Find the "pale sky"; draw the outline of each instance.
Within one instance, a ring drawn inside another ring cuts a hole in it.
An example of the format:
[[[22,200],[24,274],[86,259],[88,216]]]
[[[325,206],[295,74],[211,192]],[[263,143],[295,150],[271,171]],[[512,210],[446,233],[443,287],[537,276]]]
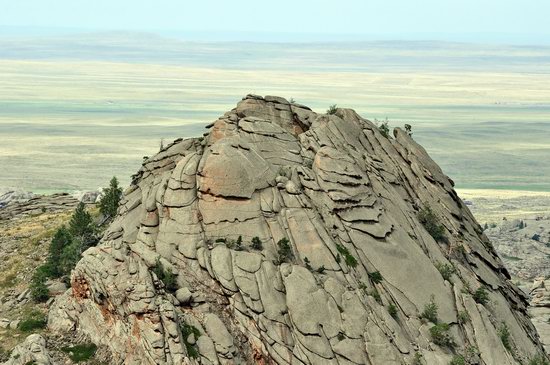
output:
[[[12,27],[57,28],[73,28],[97,31],[126,30],[166,33],[171,32],[262,33],[296,34],[331,34],[337,36],[349,35],[378,37],[382,39],[439,38],[469,39],[483,36],[503,41],[517,39],[539,41],[549,41],[550,29],[550,1],[546,0],[343,0],[334,1],[314,0],[285,0],[270,1],[252,0],[196,0],[192,1],[174,0],[50,0],[0,0],[0,30]]]

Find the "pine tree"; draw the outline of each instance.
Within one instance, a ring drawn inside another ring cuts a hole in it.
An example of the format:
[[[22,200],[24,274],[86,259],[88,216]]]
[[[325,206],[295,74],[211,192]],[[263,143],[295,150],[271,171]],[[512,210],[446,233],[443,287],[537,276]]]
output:
[[[76,265],[80,259],[81,255],[84,250],[82,242],[78,239],[74,239],[71,244],[64,248],[63,252],[60,257],[60,269],[62,275],[70,276],[71,271]]]
[[[110,186],[104,190],[104,194],[99,203],[100,207],[100,212],[107,217],[111,218],[115,216],[119,205],[122,194],[122,188],[118,186],[118,181],[116,177],[113,177],[110,182]]]
[[[33,300],[38,303],[47,301],[49,297],[49,291],[46,284],[47,277],[47,273],[45,271],[45,267],[43,266],[36,270],[32,278],[31,282],[29,286]]]
[[[85,209],[85,205],[81,202],[73,214],[69,223],[69,231],[72,236],[80,241],[83,245],[83,249],[93,246],[97,243],[97,239],[95,235],[95,229],[92,217]]]
[[[50,244],[48,260],[46,266],[46,270],[49,276],[55,278],[61,277],[63,275],[63,271],[61,265],[60,265],[63,252],[67,247],[71,245],[72,241],[72,237],[68,229],[64,225],[58,229],[53,238]]]

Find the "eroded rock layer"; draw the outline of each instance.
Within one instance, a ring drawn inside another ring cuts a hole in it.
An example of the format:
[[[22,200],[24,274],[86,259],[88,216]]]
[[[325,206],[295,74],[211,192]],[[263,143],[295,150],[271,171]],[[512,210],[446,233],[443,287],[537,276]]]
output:
[[[543,349],[526,314],[526,299],[510,281],[505,268],[472,215],[453,190],[453,183],[406,132],[396,128],[392,140],[383,136],[375,125],[348,109],[338,109],[334,115],[320,114],[281,98],[249,96],[211,125],[203,138],[177,140],[144,163],[125,195],[118,215],[99,246],[88,250],[72,275],[72,288],[56,301],[49,318],[49,327],[58,331],[78,331],[112,352],[112,363],[139,364],[448,364],[452,357],[461,354],[477,364],[521,364]],[[418,212],[429,205],[443,226],[447,239],[437,243],[418,220]],[[445,336],[454,343],[445,345],[429,332],[434,325],[420,315],[432,300],[437,306],[438,321],[451,326]],[[153,270],[160,265],[177,276],[177,291],[171,294]],[[484,305],[471,294],[485,286],[489,299]],[[446,264],[455,267],[445,281],[438,269]],[[500,335],[503,324],[509,332],[509,344],[504,345]]]

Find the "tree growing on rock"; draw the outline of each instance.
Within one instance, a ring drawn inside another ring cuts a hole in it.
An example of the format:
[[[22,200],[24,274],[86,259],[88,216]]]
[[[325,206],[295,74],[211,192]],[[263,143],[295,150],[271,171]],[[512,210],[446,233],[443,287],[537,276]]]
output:
[[[110,186],[104,190],[104,194],[99,203],[100,208],[100,212],[105,216],[109,218],[113,218],[116,214],[122,195],[122,189],[119,185],[117,178],[113,177],[110,181]]]
[[[80,240],[84,249],[93,246],[97,241],[95,234],[96,229],[95,229],[92,217],[87,211],[85,207],[84,203],[80,202],[71,218],[69,225],[69,231],[72,236],[76,239]]]
[[[49,250],[49,254],[45,269],[50,277],[55,278],[59,278],[64,274],[63,269],[61,265],[61,259],[63,255],[64,250],[72,243],[73,238],[68,229],[64,226],[63,226],[57,230],[50,244]]]

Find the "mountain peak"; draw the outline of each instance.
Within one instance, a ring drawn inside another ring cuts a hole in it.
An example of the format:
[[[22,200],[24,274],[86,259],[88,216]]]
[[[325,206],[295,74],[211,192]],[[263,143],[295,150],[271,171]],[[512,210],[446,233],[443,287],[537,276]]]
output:
[[[248,95],[234,108],[209,125],[204,137],[175,141],[145,162],[125,194],[116,218],[98,247],[88,249],[72,274],[72,289],[57,299],[50,312],[49,325],[54,331],[82,334],[109,353],[114,363],[137,364],[273,364],[448,364],[454,356],[470,356],[480,364],[520,364],[543,350],[526,313],[526,298],[520,294],[478,223],[453,189],[453,183],[405,131],[395,128],[392,138],[381,133],[376,125],[349,109],[335,109],[333,114],[320,114],[279,97]],[[505,324],[510,340],[505,344],[498,336]]]

